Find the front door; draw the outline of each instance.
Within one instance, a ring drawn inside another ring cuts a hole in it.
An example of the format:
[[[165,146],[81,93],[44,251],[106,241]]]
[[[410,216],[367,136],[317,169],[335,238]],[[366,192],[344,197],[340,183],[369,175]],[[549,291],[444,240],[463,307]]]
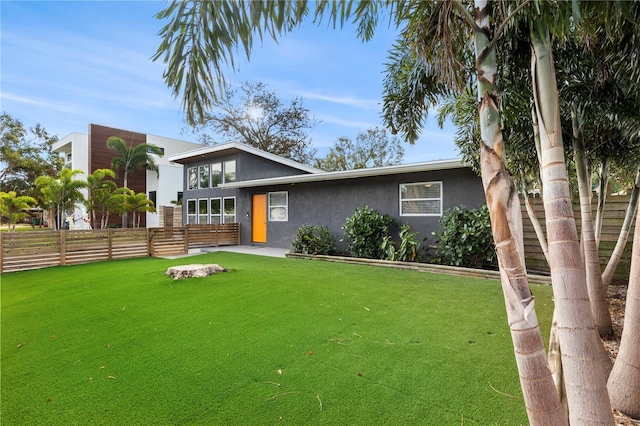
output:
[[[267,199],[266,194],[257,194],[252,196],[252,242],[261,243],[266,243],[267,239]]]

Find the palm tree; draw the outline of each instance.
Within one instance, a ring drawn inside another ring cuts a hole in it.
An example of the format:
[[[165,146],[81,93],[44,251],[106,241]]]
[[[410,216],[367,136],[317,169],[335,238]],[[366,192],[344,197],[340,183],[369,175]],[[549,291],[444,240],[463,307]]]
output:
[[[120,138],[113,136],[107,139],[107,146],[115,151],[119,154],[112,159],[111,167],[114,171],[123,170],[123,186],[128,189],[128,177],[131,172],[142,168],[153,171],[159,172],[157,165],[151,154],[163,156],[163,149],[152,144],[143,143],[135,146],[127,146],[124,141]],[[123,213],[122,226],[123,228],[127,226],[127,214]]]
[[[115,178],[115,172],[110,169],[97,169],[94,172],[87,176],[87,180],[89,195],[86,201],[86,205],[91,214],[91,224],[93,228],[97,228],[96,212],[102,212],[101,223],[105,223],[105,214],[108,219],[108,208],[109,200],[117,186],[113,180],[105,179],[108,177],[112,179]]]
[[[0,192],[0,216],[7,219],[8,230],[10,230],[12,224],[15,231],[15,224],[20,220],[29,216],[29,213],[25,212],[29,209],[33,207],[37,204],[37,200],[29,196],[17,196],[16,191],[11,191],[7,192]]]
[[[63,215],[66,210],[74,211],[76,203],[84,201],[84,196],[80,190],[87,187],[87,181],[76,179],[75,176],[85,173],[78,169],[71,170],[66,168],[61,171],[58,179],[50,176],[40,176],[35,180],[35,184],[40,190],[46,203],[54,209],[54,215],[56,218],[56,230],[62,229]]]
[[[126,196],[125,202],[127,209],[133,213],[133,221],[134,227],[140,227],[140,221],[141,213],[146,212],[151,212],[155,213],[156,211],[154,204],[150,199],[148,199],[145,193],[135,193],[132,192]]]

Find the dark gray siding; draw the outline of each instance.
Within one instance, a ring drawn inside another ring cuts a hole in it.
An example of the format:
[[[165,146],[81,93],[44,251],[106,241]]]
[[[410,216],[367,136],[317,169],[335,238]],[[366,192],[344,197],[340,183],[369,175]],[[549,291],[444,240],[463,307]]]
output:
[[[248,203],[245,208],[245,203],[241,197],[239,190],[213,188],[190,190],[188,188],[188,168],[219,162],[234,160],[236,161],[236,181],[242,181],[273,177],[297,175],[306,173],[299,169],[275,162],[245,152],[233,153],[235,154],[224,155],[211,159],[211,158],[200,161],[194,161],[184,165],[183,170],[184,191],[183,192],[183,223],[187,223],[187,199],[198,199],[218,197],[236,197],[236,212],[237,220],[242,224],[241,228],[246,235],[248,228],[250,231],[250,221],[248,227],[241,220],[240,214],[244,214],[246,220],[246,213],[250,212],[251,204],[251,200],[250,195]]]
[[[411,228],[419,233],[418,238],[430,237],[430,243],[433,242],[432,232],[439,228],[439,216],[399,216],[399,185],[405,183],[442,181],[443,211],[459,205],[474,208],[486,202],[480,178],[467,168],[424,172],[311,183],[275,186],[242,190],[247,196],[241,196],[243,204],[247,200],[250,209],[251,194],[275,191],[288,191],[289,203],[288,222],[267,222],[267,246],[288,248],[297,228],[304,224],[327,225],[339,241],[344,236],[341,228],[346,218],[352,215],[356,208],[368,207],[390,215],[398,220],[399,224],[409,224]],[[242,227],[242,244],[249,244],[251,239],[250,230],[251,224],[249,220]],[[345,246],[339,243],[339,249],[343,250]]]

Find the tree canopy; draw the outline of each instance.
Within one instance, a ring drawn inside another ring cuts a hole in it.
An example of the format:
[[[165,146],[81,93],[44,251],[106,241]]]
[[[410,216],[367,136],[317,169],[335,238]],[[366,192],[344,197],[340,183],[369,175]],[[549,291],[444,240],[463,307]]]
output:
[[[325,157],[316,159],[316,167],[328,171],[333,171],[357,169],[372,167],[376,167],[401,164],[404,154],[404,149],[399,138],[394,136],[389,137],[388,133],[384,128],[375,127],[359,133],[356,137],[355,141],[346,137],[339,138],[333,145]]]
[[[287,105],[263,83],[244,82],[239,89],[227,87],[224,95],[214,102],[212,111],[204,113],[201,124],[193,126],[194,132],[199,134],[200,142],[206,145],[237,141],[245,143],[267,152],[307,164],[311,164],[316,152],[312,147],[309,132],[317,122],[305,107],[302,98],[296,97]]]

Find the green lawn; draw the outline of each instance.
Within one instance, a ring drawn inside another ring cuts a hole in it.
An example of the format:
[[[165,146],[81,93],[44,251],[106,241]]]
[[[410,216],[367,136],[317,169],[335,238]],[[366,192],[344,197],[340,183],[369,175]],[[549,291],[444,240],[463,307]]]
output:
[[[527,424],[499,282],[366,266],[273,258],[220,252],[176,260],[137,259],[5,274],[1,278],[1,425],[51,424],[56,425],[195,424],[248,425],[271,424],[359,424],[508,425]],[[232,271],[206,278],[174,281],[162,274],[170,266],[191,263],[219,263]],[[550,287],[535,287],[538,314],[547,336],[552,309]]]

